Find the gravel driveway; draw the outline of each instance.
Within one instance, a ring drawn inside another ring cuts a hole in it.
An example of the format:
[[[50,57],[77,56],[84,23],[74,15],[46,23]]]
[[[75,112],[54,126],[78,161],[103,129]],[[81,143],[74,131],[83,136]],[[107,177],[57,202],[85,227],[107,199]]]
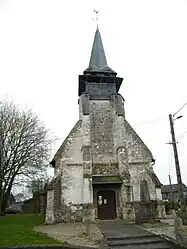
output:
[[[61,241],[65,241],[70,244],[80,246],[96,247],[97,248],[99,247],[99,243],[103,236],[96,224],[91,224],[90,233],[86,237],[85,232],[85,225],[82,223],[59,223],[61,224],[49,225],[45,225],[34,227],[34,230],[45,234],[51,237]]]

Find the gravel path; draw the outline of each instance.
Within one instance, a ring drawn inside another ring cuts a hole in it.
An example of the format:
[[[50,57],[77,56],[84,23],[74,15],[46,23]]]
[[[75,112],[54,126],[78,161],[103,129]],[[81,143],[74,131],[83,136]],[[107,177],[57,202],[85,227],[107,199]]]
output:
[[[158,226],[154,226],[154,225],[148,223],[143,226],[146,230],[159,235],[163,235],[162,234],[170,237],[174,239],[176,239],[176,237],[174,227],[174,220],[172,219],[164,219],[166,220],[161,220],[162,223],[160,227],[159,223]],[[166,224],[163,224],[164,223]]]
[[[90,233],[86,237],[85,232],[85,225],[82,223],[59,223],[61,224],[49,225],[44,225],[35,227],[34,230],[45,234],[51,237],[61,241],[65,241],[70,244],[80,246],[94,247],[98,248],[99,247],[99,243],[103,236],[96,224],[91,224]]]
[[[174,227],[169,227],[167,226],[163,228],[143,228],[146,229],[146,230],[158,235],[165,235],[170,237],[174,239],[176,239],[175,233],[174,231]]]

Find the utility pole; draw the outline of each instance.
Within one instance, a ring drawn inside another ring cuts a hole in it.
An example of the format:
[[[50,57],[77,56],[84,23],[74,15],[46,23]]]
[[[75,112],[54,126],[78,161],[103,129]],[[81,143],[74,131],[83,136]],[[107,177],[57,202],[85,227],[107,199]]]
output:
[[[169,173],[169,178],[170,190],[171,200],[173,203],[173,193],[171,181],[171,177]]]
[[[171,144],[173,145],[174,156],[175,162],[176,171],[178,187],[178,192],[181,208],[184,213],[185,219],[186,217],[186,210],[184,198],[182,186],[182,181],[179,162],[178,156],[177,145],[175,136],[173,118],[171,114],[169,114],[169,118],[171,131],[172,140]],[[177,119],[181,117],[180,115]],[[183,221],[184,223],[184,220]]]

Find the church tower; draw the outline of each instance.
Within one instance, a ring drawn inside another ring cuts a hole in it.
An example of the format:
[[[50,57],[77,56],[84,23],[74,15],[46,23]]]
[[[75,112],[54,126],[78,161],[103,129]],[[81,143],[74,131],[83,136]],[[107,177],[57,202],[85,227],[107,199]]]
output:
[[[99,219],[110,219],[121,218],[127,220],[135,220],[138,215],[142,217],[151,213],[154,217],[164,215],[164,211],[161,194],[161,185],[152,168],[154,161],[152,154],[127,121],[125,116],[124,105],[124,98],[119,94],[119,90],[122,83],[123,79],[117,76],[117,73],[108,66],[100,33],[97,27],[95,34],[89,65],[89,67],[79,77],[79,87],[78,91],[79,99],[79,119],[55,155],[51,163],[54,168],[55,176],[49,187],[48,191],[46,215],[46,223],[69,221],[81,221],[88,217],[92,220]],[[149,212],[145,211],[143,202],[149,206]]]
[[[80,119],[84,123],[83,127],[85,126],[89,129],[87,135],[87,131],[82,130],[84,141],[84,146],[90,146],[90,151],[92,158],[92,167],[95,164],[103,164],[107,165],[111,163],[116,163],[116,156],[115,145],[117,141],[115,141],[115,134],[117,127],[115,127],[115,121],[116,117],[124,117],[124,105],[123,107],[124,99],[118,92],[122,83],[123,79],[118,77],[116,72],[109,67],[108,67],[100,33],[98,28],[97,28],[94,39],[90,60],[89,66],[84,72],[84,74],[79,76],[79,94],[80,98],[79,102],[80,112]]]

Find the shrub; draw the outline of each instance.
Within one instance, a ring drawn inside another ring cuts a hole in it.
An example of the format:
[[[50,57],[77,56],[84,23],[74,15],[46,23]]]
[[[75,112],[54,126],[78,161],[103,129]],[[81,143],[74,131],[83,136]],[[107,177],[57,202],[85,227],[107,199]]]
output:
[[[167,215],[169,212],[170,211],[173,209],[176,211],[179,209],[179,205],[177,201],[166,201],[165,204],[165,208]]]

